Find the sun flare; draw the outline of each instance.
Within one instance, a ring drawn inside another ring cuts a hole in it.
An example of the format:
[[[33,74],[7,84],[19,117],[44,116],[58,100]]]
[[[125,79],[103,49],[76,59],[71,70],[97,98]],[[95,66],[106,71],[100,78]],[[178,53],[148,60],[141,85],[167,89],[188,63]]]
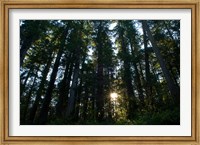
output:
[[[111,93],[110,96],[114,101],[118,96],[117,93],[113,92],[115,93]]]

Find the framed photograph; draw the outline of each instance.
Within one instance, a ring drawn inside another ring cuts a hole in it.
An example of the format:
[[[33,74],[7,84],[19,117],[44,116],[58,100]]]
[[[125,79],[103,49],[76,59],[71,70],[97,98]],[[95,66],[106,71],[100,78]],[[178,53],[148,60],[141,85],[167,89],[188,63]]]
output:
[[[200,98],[198,88],[200,83],[198,74],[199,68],[199,0],[162,1],[158,2],[147,0],[139,2],[134,0],[128,1],[116,1],[112,0],[106,1],[101,0],[96,2],[88,1],[58,1],[38,0],[34,1],[2,0],[1,5],[1,80],[1,140],[1,144],[82,144],[158,144],[200,144],[199,132]]]

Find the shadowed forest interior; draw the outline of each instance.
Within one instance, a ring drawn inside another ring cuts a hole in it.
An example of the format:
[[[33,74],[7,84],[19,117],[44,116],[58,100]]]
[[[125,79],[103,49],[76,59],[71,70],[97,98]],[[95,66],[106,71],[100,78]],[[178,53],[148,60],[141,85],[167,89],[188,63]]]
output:
[[[180,20],[20,20],[20,124],[23,125],[179,125],[180,123]]]

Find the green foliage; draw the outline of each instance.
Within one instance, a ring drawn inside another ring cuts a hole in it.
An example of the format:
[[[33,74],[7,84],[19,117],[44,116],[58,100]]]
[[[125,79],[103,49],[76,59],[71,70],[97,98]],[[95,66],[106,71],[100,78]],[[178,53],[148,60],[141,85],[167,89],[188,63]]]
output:
[[[160,110],[157,112],[147,112],[143,114],[138,114],[137,118],[135,121],[134,119],[135,125],[170,125],[168,124],[179,125],[180,123],[180,115],[179,117],[180,112],[179,108],[169,109],[169,108],[165,110]]]

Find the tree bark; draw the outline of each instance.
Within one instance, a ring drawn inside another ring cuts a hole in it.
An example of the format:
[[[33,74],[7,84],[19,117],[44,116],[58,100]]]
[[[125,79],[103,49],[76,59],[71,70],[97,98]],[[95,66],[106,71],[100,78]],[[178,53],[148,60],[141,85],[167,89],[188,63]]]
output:
[[[39,124],[43,125],[47,123],[48,114],[50,102],[51,102],[52,94],[54,88],[54,84],[58,70],[59,65],[60,61],[63,51],[63,46],[64,48],[66,34],[68,33],[68,28],[66,31],[65,29],[61,37],[61,41],[62,41],[60,45],[60,48],[59,48],[55,63],[53,69],[50,80],[48,87],[46,92],[44,101],[39,115]]]
[[[32,69],[33,71],[33,66],[32,66],[29,71],[23,84],[21,82],[20,89],[20,96],[22,96],[25,88],[30,75],[31,75]]]
[[[66,58],[68,62],[67,62],[64,74],[64,77],[62,81],[61,80],[61,85],[59,91],[60,92],[59,97],[58,103],[56,105],[56,116],[59,118],[65,117],[63,115],[65,114],[63,114],[65,107],[64,109],[64,104],[65,104],[68,97],[68,94],[69,84],[66,83],[71,83],[66,80],[68,80],[68,76],[70,72],[70,66],[71,60],[70,62],[71,57],[67,56],[69,57],[66,57]],[[71,75],[70,76],[71,78]]]
[[[22,123],[25,123],[26,125],[26,120],[27,112],[31,97],[35,84],[35,83],[37,79],[37,73],[39,69],[38,67],[38,70],[37,70],[32,84],[29,92],[27,96],[27,97],[24,110],[23,116]]]
[[[146,81],[146,85],[145,89],[146,87],[147,102],[147,106],[153,105],[152,104],[152,92],[153,94],[152,89],[152,84],[151,86],[152,81],[150,73],[149,58],[149,51],[147,45],[148,40],[147,39],[147,35],[145,30],[144,29],[143,27],[143,37],[144,45],[145,61],[145,73]]]
[[[73,119],[74,117],[75,109],[76,97],[78,82],[80,67],[81,51],[80,53],[81,49],[81,46],[80,41],[81,35],[82,32],[79,30],[75,30],[78,31],[73,33],[77,34],[80,38],[76,38],[76,44],[75,49],[76,55],[74,55],[74,59],[75,63],[73,74],[72,83],[70,90],[70,97],[68,99],[68,104],[66,113],[66,117],[70,119]]]
[[[123,78],[125,82],[126,87],[129,101],[128,104],[128,116],[126,116],[130,119],[134,118],[134,112],[136,108],[135,97],[135,93],[134,95],[132,80],[130,66],[129,53],[128,55],[127,49],[125,43],[124,36],[123,38],[124,34],[124,30],[121,30],[121,33],[119,33],[119,39],[121,40],[121,44],[123,56],[124,66],[124,78]]]
[[[155,42],[150,30],[149,29],[149,28],[146,21],[144,20],[143,19],[142,24],[144,29],[147,33],[149,40],[150,40],[153,47],[153,49],[155,53],[159,63],[162,69],[164,75],[167,82],[168,87],[171,94],[174,97],[175,103],[180,104],[180,89],[175,85],[174,84],[173,80],[171,79],[170,74],[166,67],[166,65],[161,55],[160,51],[157,46],[156,42]]]
[[[36,98],[32,107],[30,110],[30,114],[29,121],[31,124],[35,124],[34,123],[35,116],[38,108],[39,103],[41,99],[41,95],[44,88],[44,87],[46,80],[47,74],[48,76],[49,69],[51,65],[51,60],[50,58],[46,65],[43,71],[42,76],[43,76],[39,86],[39,88],[36,95]]]
[[[67,112],[66,116],[69,117],[71,116],[69,115],[73,115],[75,108],[75,104],[76,94],[78,82],[79,71],[80,67],[79,69],[80,61],[80,57],[79,59],[80,55],[80,51],[79,53],[80,50],[78,50],[77,53],[75,60],[75,64],[73,76],[72,83],[70,91],[70,97],[68,98],[69,102],[68,100]]]
[[[88,103],[89,91],[87,85],[87,84],[86,82],[84,86],[85,94],[83,100],[83,117],[82,115],[84,122],[86,120],[88,107]]]
[[[132,61],[135,71],[135,81],[137,85],[137,89],[139,94],[139,97],[141,104],[142,107],[144,104],[144,97],[142,88],[140,76],[139,71],[137,65],[137,63],[135,55],[137,56],[137,51],[136,53],[137,48],[136,45],[135,47],[133,43],[132,45],[131,38],[130,40],[131,50],[133,59],[133,63]],[[133,46],[134,46],[134,51],[133,49]]]
[[[97,109],[96,113],[96,117],[98,121],[102,121],[104,115],[104,111],[103,108],[104,104],[103,87],[103,59],[102,61],[103,55],[102,44],[101,44],[103,40],[102,39],[102,26],[103,28],[101,21],[98,27],[97,42],[98,59],[97,57],[97,61],[98,65],[97,72],[97,88],[96,105]]]

